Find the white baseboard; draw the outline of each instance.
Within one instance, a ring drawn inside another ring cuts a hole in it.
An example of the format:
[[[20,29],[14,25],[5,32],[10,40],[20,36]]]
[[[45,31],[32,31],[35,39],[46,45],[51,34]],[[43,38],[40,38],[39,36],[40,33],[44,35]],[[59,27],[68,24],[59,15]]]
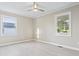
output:
[[[21,43],[24,42],[32,41],[34,39],[30,39],[26,40],[22,40],[14,41],[3,43],[0,44],[0,46],[4,46],[8,45]]]
[[[61,45],[57,43],[49,42],[41,40],[36,40],[40,42],[49,44],[57,46],[61,46],[61,47],[70,49],[74,50],[79,51],[79,48],[77,48],[65,45]]]
[[[49,44],[57,46],[61,46],[61,47],[70,49],[79,51],[79,48],[77,48],[65,45],[61,45],[57,43],[44,41],[42,40],[36,40],[36,41]],[[30,39],[26,40],[21,40],[9,42],[5,43],[1,43],[0,46],[2,46],[14,44],[20,43],[24,42],[33,41],[33,39]]]

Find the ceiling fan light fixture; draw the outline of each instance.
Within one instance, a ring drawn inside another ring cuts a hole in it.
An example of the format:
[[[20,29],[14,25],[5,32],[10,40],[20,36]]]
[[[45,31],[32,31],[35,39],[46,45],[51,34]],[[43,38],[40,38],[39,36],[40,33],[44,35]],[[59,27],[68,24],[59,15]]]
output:
[[[33,11],[37,12],[39,10],[37,9],[33,9]]]

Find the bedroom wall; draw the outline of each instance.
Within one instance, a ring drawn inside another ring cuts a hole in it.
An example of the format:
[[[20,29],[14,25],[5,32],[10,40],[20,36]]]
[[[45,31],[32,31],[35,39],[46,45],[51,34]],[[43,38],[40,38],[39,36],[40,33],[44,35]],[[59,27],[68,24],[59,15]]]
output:
[[[21,41],[21,40],[30,40],[30,39],[33,39],[33,26],[32,26],[32,18],[29,17],[24,17],[24,16],[16,15],[17,14],[9,13],[9,12],[0,11],[0,17],[1,15],[12,16],[16,17],[17,20],[16,21],[17,21],[17,35],[16,36],[0,36],[0,43],[6,43],[7,42]],[[1,26],[0,26],[0,32],[1,32]],[[0,23],[1,23],[1,19],[0,19]],[[0,24],[0,25],[2,25]]]
[[[64,46],[66,46],[74,48],[78,48],[79,50],[79,5],[78,5],[76,6],[75,6],[68,8],[58,11],[55,12],[41,17],[37,18],[36,23],[37,26],[35,27],[39,27],[40,32],[39,37],[38,41],[39,40],[47,42],[54,43]],[[56,33],[55,26],[56,28],[55,23],[55,15],[62,13],[64,13],[65,12],[71,12],[71,19],[72,27],[72,31],[71,29],[72,33],[71,36],[66,36],[68,37],[64,36],[56,36]]]

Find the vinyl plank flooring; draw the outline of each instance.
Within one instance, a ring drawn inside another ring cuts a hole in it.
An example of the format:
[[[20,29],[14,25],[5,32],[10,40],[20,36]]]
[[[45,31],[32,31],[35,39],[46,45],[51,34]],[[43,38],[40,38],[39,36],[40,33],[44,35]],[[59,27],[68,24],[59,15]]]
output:
[[[60,48],[56,46],[52,45],[39,42],[33,41],[29,41],[31,42],[26,42],[12,45],[4,46],[0,47],[0,56],[79,56],[79,51],[72,50],[64,48]]]

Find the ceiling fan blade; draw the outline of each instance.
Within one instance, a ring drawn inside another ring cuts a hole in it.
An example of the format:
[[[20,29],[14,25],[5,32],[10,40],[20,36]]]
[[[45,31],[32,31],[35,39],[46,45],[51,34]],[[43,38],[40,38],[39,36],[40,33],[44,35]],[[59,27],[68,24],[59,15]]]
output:
[[[38,8],[39,11],[44,12],[46,10],[40,9]]]

